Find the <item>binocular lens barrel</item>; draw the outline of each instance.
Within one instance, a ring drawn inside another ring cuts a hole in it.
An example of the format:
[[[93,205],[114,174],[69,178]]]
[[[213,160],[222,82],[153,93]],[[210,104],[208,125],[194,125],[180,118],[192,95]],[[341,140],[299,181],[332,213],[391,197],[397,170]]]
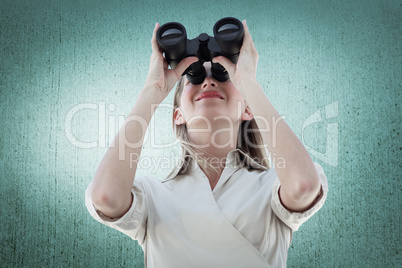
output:
[[[220,20],[215,24],[213,30],[215,39],[219,45],[222,50],[222,52],[229,56],[239,54],[242,44],[244,33],[243,25],[237,18],[228,17]]]
[[[162,25],[157,32],[157,41],[161,49],[164,51],[168,61],[171,63],[173,69],[178,63],[185,55],[186,51],[187,36],[185,28],[182,24],[173,22]]]

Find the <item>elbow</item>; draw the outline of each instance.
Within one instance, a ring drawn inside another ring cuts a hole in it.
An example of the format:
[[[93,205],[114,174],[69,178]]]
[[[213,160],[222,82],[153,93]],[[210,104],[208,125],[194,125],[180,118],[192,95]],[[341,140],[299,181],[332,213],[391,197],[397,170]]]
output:
[[[321,184],[319,178],[317,174],[312,175],[314,176],[310,176],[303,178],[298,178],[293,185],[292,189],[293,190],[288,193],[292,200],[304,200],[315,194],[320,191]]]
[[[106,215],[110,215],[114,214],[115,211],[119,211],[121,206],[122,200],[116,197],[116,195],[105,189],[99,188],[94,187],[91,192],[91,198],[93,206],[99,211]]]
[[[301,182],[299,186],[298,193],[299,198],[303,199],[304,197],[309,196],[319,191],[319,190],[321,186],[318,177],[317,178],[310,181],[305,181]]]
[[[321,184],[319,179],[318,176],[314,176],[307,179],[301,180],[298,184],[297,189],[295,193],[295,199],[303,200],[307,197],[314,195],[320,190]]]
[[[93,185],[93,187],[91,190],[91,198],[92,204],[98,212],[100,212],[105,216],[112,218],[117,218],[122,216],[128,210],[130,206],[132,201],[132,197],[131,190],[127,193],[123,192],[115,192],[110,189],[106,188],[102,186],[98,187]]]
[[[99,189],[95,187],[93,187],[91,193],[91,199],[93,204],[95,208],[102,211],[105,208],[111,208],[113,205],[113,199],[108,192],[101,189]]]
[[[111,175],[104,172],[104,173],[95,174],[95,176],[92,181],[91,186],[90,194],[92,203],[96,209],[102,212],[110,211],[118,206],[119,202],[118,197],[122,196],[115,193],[119,190],[114,186],[116,185],[112,185],[107,181],[110,181]]]

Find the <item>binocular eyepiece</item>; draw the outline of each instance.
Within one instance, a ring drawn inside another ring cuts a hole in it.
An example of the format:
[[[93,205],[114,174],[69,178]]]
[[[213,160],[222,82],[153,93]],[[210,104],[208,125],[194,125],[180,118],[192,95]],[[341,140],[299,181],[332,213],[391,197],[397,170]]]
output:
[[[157,41],[160,47],[165,54],[166,59],[171,68],[175,68],[180,61],[184,58],[192,56],[196,56],[199,60],[188,67],[182,75],[186,74],[188,81],[193,84],[199,84],[203,82],[206,76],[206,72],[203,65],[205,61],[210,61],[217,56],[224,56],[234,63],[238,62],[238,59],[243,40],[244,32],[242,23],[238,19],[231,17],[225,17],[216,22],[213,28],[214,37],[210,36],[206,33],[202,33],[196,38],[189,40],[185,28],[182,24],[175,22],[166,23],[159,28],[157,32]],[[221,82],[229,80],[229,75],[224,67],[217,63],[212,63],[211,71],[214,78]]]

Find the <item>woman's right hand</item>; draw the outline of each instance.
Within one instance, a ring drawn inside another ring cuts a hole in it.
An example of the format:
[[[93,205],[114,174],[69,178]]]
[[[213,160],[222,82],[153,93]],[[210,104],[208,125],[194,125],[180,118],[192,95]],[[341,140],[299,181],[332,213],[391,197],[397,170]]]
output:
[[[152,54],[150,58],[150,62],[149,69],[145,85],[146,90],[155,90],[155,94],[157,94],[159,98],[157,99],[163,100],[169,93],[181,76],[184,71],[194,62],[198,61],[198,57],[189,57],[185,58],[173,69],[168,69],[168,64],[158,44],[156,39],[156,35],[157,31],[160,26],[159,23],[156,23],[151,41],[152,47]]]

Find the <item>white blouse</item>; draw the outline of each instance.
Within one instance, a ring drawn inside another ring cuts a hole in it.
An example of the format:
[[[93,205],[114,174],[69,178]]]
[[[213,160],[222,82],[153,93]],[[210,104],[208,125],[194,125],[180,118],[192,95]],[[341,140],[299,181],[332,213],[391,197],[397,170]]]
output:
[[[138,242],[144,250],[145,266],[149,268],[170,267],[240,267],[286,267],[287,252],[292,240],[292,232],[297,230],[301,225],[322,207],[327,197],[328,189],[327,179],[322,168],[318,163],[314,163],[322,185],[322,195],[311,208],[304,212],[298,213],[289,211],[282,205],[278,195],[280,182],[274,169],[269,169],[258,164],[238,148],[228,153],[225,167],[217,184],[212,191],[208,179],[193,159],[184,174],[179,174],[180,167],[168,178],[162,181],[151,177],[136,177],[132,188],[133,202],[128,212],[119,219],[110,219],[97,212],[92,204],[90,193],[91,183],[86,190],[86,206],[92,217],[101,223],[120,231]],[[250,171],[235,164],[235,158],[243,154],[255,169]]]

